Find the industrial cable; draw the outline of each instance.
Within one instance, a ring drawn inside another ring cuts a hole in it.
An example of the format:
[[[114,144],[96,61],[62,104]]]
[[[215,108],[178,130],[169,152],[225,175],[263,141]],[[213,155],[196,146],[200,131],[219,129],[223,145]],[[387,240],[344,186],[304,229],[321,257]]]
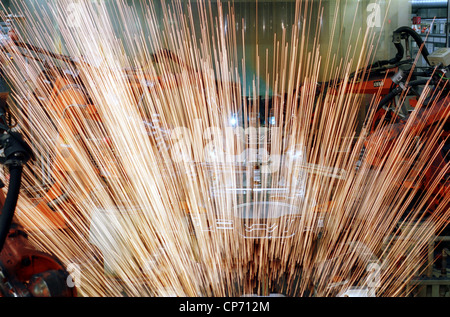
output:
[[[424,44],[424,42],[420,35],[413,29],[411,27],[403,26],[404,27],[400,27],[394,31],[394,34],[399,33],[397,34],[406,33],[413,38],[416,43],[421,50],[422,55],[429,66],[430,65],[431,65],[428,59],[429,53],[428,49],[427,48]]]
[[[2,251],[6,239],[14,216],[15,210],[19,196],[23,167],[22,165],[13,165],[9,167],[10,176],[10,180],[8,188],[8,192],[1,212],[0,219],[0,252]]]
[[[377,110],[381,108],[390,102],[392,99],[403,91],[403,87],[398,86],[390,91],[379,103],[377,109]],[[417,79],[419,80],[412,81],[408,84],[408,88],[427,84],[429,80],[430,79]]]

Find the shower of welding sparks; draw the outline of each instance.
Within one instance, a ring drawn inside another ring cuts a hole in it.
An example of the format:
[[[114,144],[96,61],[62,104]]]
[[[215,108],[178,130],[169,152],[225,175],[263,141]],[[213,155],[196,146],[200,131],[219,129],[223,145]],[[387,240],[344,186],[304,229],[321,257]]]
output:
[[[67,266],[78,270],[78,291],[81,296],[234,296],[278,292],[293,296],[333,296],[355,285],[366,285],[380,296],[406,296],[405,287],[423,259],[423,251],[430,239],[446,225],[449,215],[445,200],[438,206],[429,221],[398,234],[397,226],[416,192],[397,185],[406,181],[420,181],[421,174],[412,172],[426,167],[435,149],[442,126],[437,125],[429,133],[429,140],[417,150],[417,141],[407,124],[389,153],[379,158],[385,163],[377,170],[369,168],[374,155],[368,152],[359,169],[354,169],[363,147],[366,129],[356,135],[357,116],[362,106],[361,96],[345,93],[346,86],[356,84],[350,77],[352,67],[363,68],[370,62],[370,50],[361,52],[350,45],[346,55],[340,60],[329,51],[323,59],[319,48],[320,29],[311,17],[313,2],[297,2],[290,40],[285,29],[274,37],[273,58],[256,55],[256,65],[265,64],[265,75],[273,89],[273,103],[262,118],[258,117],[260,88],[257,80],[245,82],[245,57],[238,60],[240,44],[245,47],[244,34],[224,25],[236,25],[233,7],[224,8],[218,0],[216,13],[210,3],[162,2],[161,7],[146,3],[143,20],[123,1],[118,1],[113,13],[109,12],[104,1],[90,2],[59,1],[49,16],[26,20],[27,28],[19,32],[24,42],[32,38],[36,46],[54,48],[54,33],[42,31],[55,20],[65,49],[73,59],[73,63],[62,63],[57,59],[36,60],[34,52],[25,57],[15,45],[8,49],[15,59],[3,67],[14,88],[13,98],[20,129],[35,149],[37,158],[25,173],[26,182],[16,216],[40,249],[52,252]],[[422,195],[406,220],[417,220],[433,194],[436,185]],[[329,78],[342,78],[346,85],[339,85],[337,79],[326,93],[317,84],[322,69]],[[364,47],[374,47],[376,39],[369,29],[366,33],[354,29]],[[338,3],[330,37],[338,37],[337,12],[344,9]],[[117,38],[112,13],[127,37]],[[68,6],[77,10],[76,20],[66,16]],[[371,150],[382,153],[384,145],[381,139]],[[261,119],[269,120],[276,125],[261,125]],[[138,31],[128,29],[132,24]]]

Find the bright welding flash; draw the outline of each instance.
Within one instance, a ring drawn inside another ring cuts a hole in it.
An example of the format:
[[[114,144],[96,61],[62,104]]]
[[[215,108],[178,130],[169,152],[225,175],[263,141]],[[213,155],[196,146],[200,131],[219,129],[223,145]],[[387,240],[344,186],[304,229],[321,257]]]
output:
[[[236,116],[235,115],[231,117],[229,121],[230,125],[233,127],[235,127],[237,125],[238,121]]]

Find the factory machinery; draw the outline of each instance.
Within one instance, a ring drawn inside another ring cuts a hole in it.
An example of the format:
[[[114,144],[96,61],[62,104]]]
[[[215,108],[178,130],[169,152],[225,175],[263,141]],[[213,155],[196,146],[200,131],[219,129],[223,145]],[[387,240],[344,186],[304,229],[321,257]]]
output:
[[[422,220],[433,214],[439,204],[443,203],[444,210],[450,210],[450,180],[448,172],[441,177],[439,172],[444,169],[450,160],[450,127],[449,123],[450,103],[447,73],[450,65],[450,49],[444,48],[437,50],[430,54],[419,35],[412,29],[408,27],[400,27],[393,33],[393,42],[397,49],[397,54],[393,59],[374,63],[368,77],[369,81],[363,81],[356,92],[366,91],[373,94],[378,87],[382,87],[381,99],[376,108],[373,121],[361,155],[362,159],[366,155],[371,155],[370,161],[374,170],[382,165],[381,157],[392,150],[393,143],[400,135],[402,130],[407,124],[412,127],[411,131],[419,142],[427,142],[429,135],[428,131],[439,124],[443,124],[442,133],[433,151],[434,156],[429,158],[430,164],[424,169],[412,166],[415,175],[423,175],[420,181],[405,181],[398,185],[417,190],[418,195],[429,191],[434,181],[439,185],[435,187],[424,211]],[[412,296],[450,296],[448,265],[447,257],[449,253],[450,229],[448,225],[444,229],[429,238],[427,250],[427,261],[423,265],[424,271],[408,282],[408,293]],[[409,50],[409,39],[415,41],[428,66],[419,68],[415,66],[414,61],[410,58],[403,59],[404,53]],[[396,236],[390,236],[385,239],[386,244],[395,239],[419,239],[414,236],[408,236],[408,232],[416,223],[403,223],[399,224],[401,234]],[[384,140],[385,147],[380,152],[368,154],[379,140]],[[430,89],[419,109],[415,109],[425,86]],[[404,49],[402,41],[406,44]],[[415,111],[415,116],[410,115]]]
[[[37,250],[28,239],[28,234],[20,224],[15,221],[14,214],[21,190],[23,169],[28,162],[34,159],[33,151],[20,133],[12,129],[12,118],[7,103],[9,91],[6,81],[2,78],[1,82],[0,105],[0,144],[3,154],[0,160],[2,165],[6,167],[9,173],[8,186],[6,196],[3,190],[0,191],[0,202],[1,206],[0,225],[0,297],[69,297],[76,296],[76,290],[68,286],[67,281],[69,275],[61,261],[54,256]],[[1,183],[3,189],[6,185]]]
[[[369,66],[364,76],[361,72],[355,72],[351,77],[361,76],[356,85],[349,86],[348,93],[369,94],[380,94],[382,98],[378,105],[370,132],[365,143],[365,149],[361,156],[362,160],[370,151],[370,147],[380,138],[395,139],[408,121],[410,113],[414,108],[424,86],[428,85],[434,88],[420,109],[421,115],[415,117],[416,135],[426,139],[427,128],[443,118],[448,118],[449,107],[441,106],[450,103],[447,94],[448,88],[446,74],[450,65],[450,49],[429,54],[422,41],[413,30],[407,27],[401,27],[394,32],[393,41],[398,53],[392,60],[379,61]],[[0,222],[0,296],[76,296],[76,289],[67,286],[68,273],[58,259],[53,256],[35,250],[28,241],[26,231],[13,221],[14,211],[19,193],[22,166],[34,157],[31,150],[21,135],[11,130],[6,92],[3,96],[0,111],[0,128],[2,132],[0,143],[4,154],[1,163],[9,169],[11,176],[6,199],[1,199],[3,206]],[[48,105],[55,108],[50,110],[58,113],[62,120],[76,119],[79,114],[70,104],[86,105],[83,114],[94,120],[100,120],[95,108],[80,80],[73,72],[67,72],[43,62],[44,68],[39,78],[50,92]],[[409,286],[414,290],[412,294],[420,296],[448,296],[450,281],[448,273],[449,233],[445,231],[435,236],[429,242],[428,270],[426,276],[417,276],[410,281]],[[63,184],[53,183],[45,195],[41,195],[37,207],[42,213],[54,221],[55,228],[63,228],[65,224],[53,211],[55,205],[62,206],[71,203],[63,191]],[[419,186],[424,192],[435,179],[436,171],[443,168],[449,159],[450,145],[448,141],[449,127],[448,122],[441,137],[448,142],[438,152],[428,170],[422,172],[425,176],[420,184],[403,184],[400,186]],[[26,43],[15,41],[16,47],[21,49],[25,56],[38,59],[41,55],[62,61],[75,68],[80,61],[68,56],[53,53]],[[413,67],[413,60],[403,58],[405,50],[402,42],[408,43],[411,38],[422,48],[422,54],[430,66],[419,69]],[[432,213],[437,202],[446,201],[450,203],[449,181],[448,176],[440,181],[427,212]],[[249,239],[283,239],[287,238],[296,232],[272,232],[252,229],[247,231]],[[255,206],[242,204],[235,210],[245,222],[250,219]],[[329,171],[322,167],[307,165],[308,172],[330,173],[334,177],[345,177],[338,171]],[[396,106],[399,96],[406,92],[408,96],[409,106],[406,110]],[[277,205],[278,218],[288,215],[298,216],[295,210],[286,206],[286,210]],[[367,292],[353,288],[340,296],[368,296]],[[167,50],[154,56],[168,58],[179,64],[177,57]],[[323,91],[333,88],[327,83],[322,83],[317,87]],[[260,211],[270,207],[270,203],[261,202]],[[374,170],[382,162],[373,161]],[[400,239],[401,235],[385,239]],[[318,238],[322,224],[318,224]],[[54,166],[68,166],[62,163]],[[435,249],[435,243],[439,243],[439,247]],[[76,135],[76,129],[70,132]],[[220,226],[228,226],[222,222]],[[385,150],[390,151],[389,145]],[[58,173],[68,172],[62,170]]]

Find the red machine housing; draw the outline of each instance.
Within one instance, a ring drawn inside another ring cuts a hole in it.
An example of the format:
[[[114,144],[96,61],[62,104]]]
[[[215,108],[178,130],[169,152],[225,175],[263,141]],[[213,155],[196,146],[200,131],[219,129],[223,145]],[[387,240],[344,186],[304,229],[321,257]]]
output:
[[[14,222],[11,226],[3,248],[0,254],[0,297],[72,297],[76,296],[76,289],[73,287],[69,287],[68,281],[69,275],[65,269],[64,265],[54,256],[38,250],[34,247],[28,239],[27,234],[20,225]],[[4,193],[0,190],[0,201],[3,207]]]
[[[429,204],[427,204],[429,212],[433,212],[442,201],[450,202],[450,179],[448,173],[444,175],[442,173],[448,164],[450,157],[450,153],[448,147],[450,132],[448,128],[450,112],[450,95],[437,102],[433,103],[430,107],[416,109],[417,113],[406,120],[398,121],[387,125],[377,130],[368,137],[365,143],[365,154],[372,167],[378,168],[383,165],[384,160],[391,151],[402,131],[407,126],[409,133],[417,138],[418,142],[427,142],[434,128],[438,128],[443,125],[444,128],[431,153],[424,168],[413,164],[411,168],[411,175],[418,175],[421,177],[413,177],[414,181],[405,180],[399,186],[418,189],[421,192],[427,191],[431,193]],[[446,208],[450,208],[449,202]]]

